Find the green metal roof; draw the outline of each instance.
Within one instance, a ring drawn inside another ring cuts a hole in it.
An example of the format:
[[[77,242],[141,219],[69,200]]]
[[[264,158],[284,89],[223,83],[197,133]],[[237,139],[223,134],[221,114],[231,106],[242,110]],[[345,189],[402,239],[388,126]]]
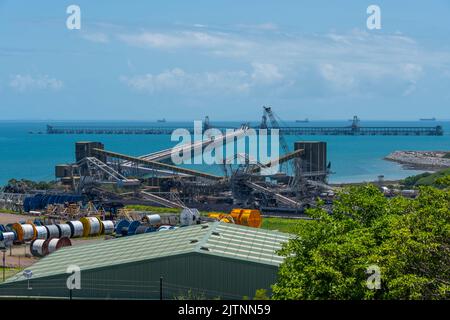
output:
[[[218,256],[277,266],[283,261],[282,257],[276,255],[276,251],[280,249],[283,243],[288,241],[292,235],[275,231],[253,228],[220,222],[210,223],[179,228],[174,230],[161,231],[108,240],[100,241],[93,243],[62,248],[42,259],[28,268],[33,271],[33,279],[64,273],[69,265],[77,265],[83,270],[87,270],[133,262],[142,261],[188,253],[198,253]],[[6,280],[9,282],[26,280],[21,273]]]

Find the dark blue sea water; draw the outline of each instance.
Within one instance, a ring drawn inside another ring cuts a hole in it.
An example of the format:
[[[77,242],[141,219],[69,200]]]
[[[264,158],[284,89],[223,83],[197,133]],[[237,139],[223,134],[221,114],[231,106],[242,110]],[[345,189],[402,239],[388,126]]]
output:
[[[0,121],[0,184],[4,184],[11,178],[24,178],[36,180],[54,180],[54,165],[61,163],[72,162],[74,158],[74,143],[81,140],[100,141],[104,143],[106,149],[136,156],[149,153],[173,146],[178,142],[171,142],[169,135],[45,135],[47,123],[55,125],[118,126],[145,126],[151,123],[126,122],[45,122],[35,121],[31,122]],[[364,126],[428,126],[443,125],[445,136],[333,136],[286,136],[287,143],[293,148],[294,141],[305,140],[319,140],[328,142],[328,153],[334,173],[330,178],[330,182],[351,182],[376,180],[378,175],[384,175],[386,179],[396,179],[405,177],[420,172],[409,170],[403,170],[400,165],[383,160],[384,156],[396,150],[450,150],[450,122],[383,122],[367,121],[360,124]],[[312,121],[308,123],[286,123],[286,125],[299,126],[347,126],[351,124],[347,121],[326,121],[318,122]],[[216,166],[200,166],[201,170],[211,172],[220,173],[221,169]],[[176,123],[168,122],[164,124],[152,124],[180,127],[192,126],[192,123]],[[213,123],[218,126],[226,125],[232,127],[239,126],[239,123]],[[30,134],[29,131],[36,132],[40,131],[44,134]]]

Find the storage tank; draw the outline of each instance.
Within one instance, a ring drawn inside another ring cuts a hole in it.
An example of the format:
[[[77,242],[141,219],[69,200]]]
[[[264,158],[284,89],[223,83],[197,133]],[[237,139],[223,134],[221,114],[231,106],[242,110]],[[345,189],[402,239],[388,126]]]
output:
[[[71,246],[71,242],[69,238],[65,237],[63,238],[52,238],[47,240],[47,245],[45,249],[46,249],[44,253],[47,254],[49,254],[61,248],[61,247],[70,246]]]
[[[70,226],[71,230],[71,238],[74,238],[83,236],[84,231],[84,227],[82,223],[79,221],[70,221],[66,223]]]
[[[36,234],[36,239],[42,239],[46,240],[48,237],[48,232],[46,227],[44,226],[35,226],[36,231],[37,235]]]
[[[11,242],[16,241],[16,233],[12,231],[7,231],[5,232],[0,232],[0,241],[2,241],[6,244],[9,243],[13,243]]]
[[[37,234],[36,235],[36,230],[34,225],[30,224],[26,224],[14,223],[11,228],[15,231],[16,235],[16,241],[21,242],[30,241],[35,239]]]
[[[69,224],[57,224],[56,226],[58,227],[60,235],[61,238],[65,237],[70,238],[72,236],[72,232],[71,228]]]
[[[45,227],[47,230],[48,234],[47,238],[59,238],[60,236],[60,229],[55,225],[46,225]]]
[[[146,223],[152,226],[157,226],[161,225],[161,216],[158,214],[153,214],[151,215],[145,215],[143,219]]]
[[[30,252],[31,252],[33,256],[43,257],[45,255],[44,250],[44,244],[45,244],[47,240],[45,239],[35,239],[37,240],[33,240],[30,245]]]
[[[84,229],[83,235],[84,237],[91,236],[96,236],[100,234],[102,230],[102,225],[100,219],[96,217],[84,217],[80,219],[80,221],[83,225],[83,229]]]
[[[102,234],[107,234],[105,235],[112,234],[114,231],[114,225],[113,221],[109,220],[104,220],[106,221],[101,221],[102,225]]]

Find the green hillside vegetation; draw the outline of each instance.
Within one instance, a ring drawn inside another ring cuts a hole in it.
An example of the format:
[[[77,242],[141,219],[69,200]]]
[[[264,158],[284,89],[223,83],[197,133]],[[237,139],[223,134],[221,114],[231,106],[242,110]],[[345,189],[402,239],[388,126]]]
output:
[[[409,177],[403,180],[403,184],[407,187],[430,186],[439,187],[443,186],[437,182],[438,179],[443,178],[450,175],[450,168],[435,172],[437,173],[430,173],[428,172],[414,176]]]
[[[308,214],[316,219],[302,224],[301,223],[295,239],[289,241],[279,253],[286,257],[280,268],[278,280],[272,289],[272,299],[294,299],[305,300],[328,299],[336,300],[343,299],[355,300],[368,299],[450,299],[450,191],[429,187],[421,187],[419,196],[414,200],[402,197],[386,198],[373,184],[344,190],[338,194],[338,198],[333,205],[333,213],[329,214],[325,208],[309,209]]]

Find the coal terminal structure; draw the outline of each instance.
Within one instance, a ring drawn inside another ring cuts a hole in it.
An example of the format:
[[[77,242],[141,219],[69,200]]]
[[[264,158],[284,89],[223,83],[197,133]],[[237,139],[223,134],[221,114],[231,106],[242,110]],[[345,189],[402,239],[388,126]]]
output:
[[[288,126],[279,126],[280,134],[287,135],[322,135],[345,136],[442,136],[444,133],[442,126],[398,126],[392,127],[388,126],[372,127],[359,126],[359,119],[355,116],[351,125],[342,127],[334,127],[324,126],[316,127],[310,126],[306,127]],[[178,128],[169,126],[121,127],[93,127],[57,126],[47,125],[47,134],[99,134],[122,135],[169,135]],[[269,129],[263,116],[263,120],[259,127],[251,127],[254,129]],[[213,127],[224,132],[228,129],[239,129],[231,127]],[[211,128],[207,117],[203,126],[204,130]],[[186,128],[192,135],[194,132],[194,128]]]

